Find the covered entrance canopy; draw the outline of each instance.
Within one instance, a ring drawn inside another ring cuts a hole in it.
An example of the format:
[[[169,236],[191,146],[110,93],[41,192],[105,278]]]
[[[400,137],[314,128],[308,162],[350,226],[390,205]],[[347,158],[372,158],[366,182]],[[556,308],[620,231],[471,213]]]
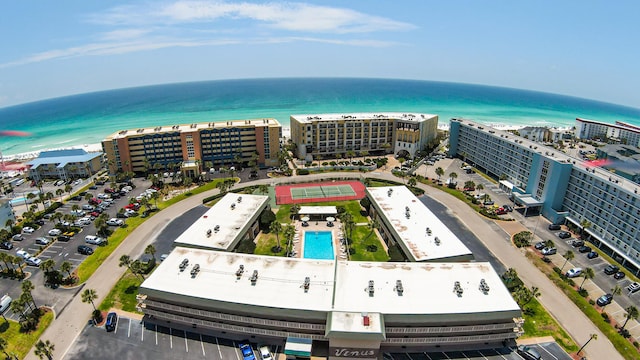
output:
[[[510,182],[506,180],[500,180],[499,183],[499,188],[504,191],[508,194],[511,194],[513,190],[514,185]]]
[[[312,340],[310,339],[288,337],[285,344],[284,353],[286,355],[291,355],[305,357],[310,357],[312,348]]]
[[[522,215],[527,216],[528,210],[531,208],[535,208],[539,209],[543,204],[544,203],[536,199],[530,194],[522,194],[514,193],[514,200],[517,205],[520,205],[525,207],[524,214]]]

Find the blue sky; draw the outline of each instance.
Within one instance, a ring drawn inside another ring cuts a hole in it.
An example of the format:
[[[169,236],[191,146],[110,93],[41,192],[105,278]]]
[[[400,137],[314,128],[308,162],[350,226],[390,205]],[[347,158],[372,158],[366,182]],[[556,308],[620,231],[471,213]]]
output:
[[[93,1],[47,1],[26,0],[0,2],[0,107],[47,98],[108,89],[177,82],[243,78],[287,77],[372,77],[429,80],[492,85],[542,91],[588,98],[640,108],[640,46],[640,27],[637,22],[640,6],[639,1],[492,1],[369,0],[289,2],[277,1]]]

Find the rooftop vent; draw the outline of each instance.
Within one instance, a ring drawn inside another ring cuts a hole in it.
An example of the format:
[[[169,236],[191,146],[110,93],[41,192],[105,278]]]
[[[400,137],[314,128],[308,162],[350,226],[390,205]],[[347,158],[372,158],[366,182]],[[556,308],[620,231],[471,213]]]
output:
[[[241,203],[242,199],[242,196],[240,196],[237,198],[237,202],[240,203]]]
[[[490,288],[486,282],[484,278],[480,281],[479,289],[482,293],[486,295],[489,292]]]
[[[310,277],[305,277],[303,286],[305,294],[307,292],[308,292],[310,285]]]
[[[185,258],[184,260],[183,258],[183,260],[179,266],[179,268],[181,272],[185,270],[188,265],[189,261],[189,260]]]
[[[441,242],[439,238],[437,237],[435,237],[434,240],[435,243],[438,247],[441,243]]]
[[[258,279],[258,270],[254,270],[250,279],[252,285],[255,285]]]
[[[458,297],[462,297],[463,291],[463,290],[461,286],[459,281],[455,281],[454,286],[454,291]]]
[[[369,280],[368,285],[367,291],[368,291],[370,297],[372,297],[374,294],[374,282],[373,280]]]
[[[397,292],[399,297],[403,295],[403,285],[401,280],[397,280],[396,283],[395,289]]]
[[[244,272],[244,265],[240,264],[238,269],[235,274],[238,280],[239,279],[240,279],[242,275]]]
[[[389,189],[387,193],[389,198],[390,196],[391,198],[392,192],[393,194],[393,189]]]
[[[210,237],[212,233],[212,230],[210,229],[209,228],[206,232],[207,237]]]
[[[428,227],[427,226],[426,231],[427,236],[431,236],[432,234],[432,230]]]
[[[236,204],[234,203],[231,204],[231,209],[234,210],[236,206]]]
[[[190,273],[192,278],[196,277],[200,270],[200,266],[199,264],[195,264]]]
[[[220,230],[220,225],[215,225],[214,227],[214,231],[217,232]]]

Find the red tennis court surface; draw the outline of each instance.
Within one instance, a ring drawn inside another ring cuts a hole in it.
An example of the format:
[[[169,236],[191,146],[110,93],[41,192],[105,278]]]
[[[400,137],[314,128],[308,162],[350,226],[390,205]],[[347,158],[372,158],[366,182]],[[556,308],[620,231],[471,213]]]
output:
[[[352,200],[358,200],[365,197],[365,187],[360,181],[330,181],[332,182],[312,183],[304,183],[285,185],[279,185],[275,187],[276,205],[284,204],[322,202]]]

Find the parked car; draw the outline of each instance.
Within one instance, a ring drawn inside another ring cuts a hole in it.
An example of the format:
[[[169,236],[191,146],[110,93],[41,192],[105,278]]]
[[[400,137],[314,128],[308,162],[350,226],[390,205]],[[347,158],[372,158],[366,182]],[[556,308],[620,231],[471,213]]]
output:
[[[48,235],[51,236],[57,236],[61,235],[62,231],[59,229],[56,228],[49,230]]]
[[[263,360],[273,360],[273,357],[271,352],[268,346],[263,346],[259,348],[259,352],[262,359]]]
[[[9,250],[13,248],[13,244],[10,242],[7,241],[0,243],[0,249],[2,249]]]
[[[611,303],[613,299],[613,295],[609,293],[603,295],[596,300],[597,305],[601,307],[605,306]]]
[[[585,244],[583,240],[578,240],[576,239],[571,242],[572,247],[577,248],[584,246],[584,244]]]
[[[63,235],[58,236],[57,241],[66,242],[70,241],[71,239],[71,237],[63,234]]]
[[[560,230],[561,230],[561,225],[555,224],[550,224],[548,227],[548,229],[553,231]]]
[[[50,242],[50,240],[46,238],[42,237],[40,237],[35,239],[35,243],[38,245],[48,245]]]
[[[496,213],[498,215],[502,215],[507,214],[507,210],[502,207],[498,209],[497,208]]]
[[[98,189],[98,187],[94,185],[91,185],[89,188],[89,189],[94,190]]]
[[[87,235],[85,238],[85,242],[89,244],[98,245],[99,245],[103,244],[106,240],[103,238],[93,235]]]
[[[483,204],[485,206],[490,206],[495,204],[496,203],[492,200],[486,200],[488,201],[484,201]]]
[[[592,251],[588,253],[587,256],[588,259],[593,259],[598,257],[600,255],[597,253],[598,252]]]
[[[579,276],[582,274],[583,270],[582,268],[572,268],[566,272],[565,276],[569,278],[574,278]]]
[[[557,253],[557,249],[554,247],[546,247],[540,252],[544,255],[552,255]]]
[[[17,250],[16,253],[17,256],[23,258],[23,259],[27,259],[31,257],[31,256],[27,251],[20,249],[22,250]]]
[[[35,257],[32,256],[32,257],[26,259],[25,262],[27,265],[32,266],[39,266],[42,262],[43,261],[39,258]]]
[[[30,234],[34,232],[35,230],[34,228],[30,227],[27,226],[22,229],[23,233],[27,233]]]
[[[581,253],[588,253],[592,251],[592,249],[588,246],[582,245],[584,246],[579,247],[578,250]]]
[[[535,249],[540,250],[544,249],[546,246],[545,247],[545,242],[543,241],[539,241],[541,242],[538,242],[534,245]]]
[[[623,279],[626,275],[624,272],[620,271],[615,274],[614,273],[614,278],[617,280]]]
[[[513,207],[510,205],[506,204],[502,206],[503,209],[508,212],[512,212],[513,211]]]
[[[636,282],[634,282],[629,285],[628,285],[626,289],[630,292],[628,293],[634,293],[640,290],[640,284]]]
[[[88,211],[92,211],[96,208],[92,205],[88,204],[84,204],[83,206],[82,204],[82,209]]]
[[[571,237],[571,233],[566,231],[561,231],[557,233],[557,236],[561,238],[562,239],[566,239]]]
[[[618,272],[619,271],[619,267],[615,265],[611,265],[611,264],[604,268],[604,273],[608,275],[612,275]]]
[[[71,213],[71,215],[73,215],[77,217],[83,217],[85,215],[85,211],[81,210],[72,210]]]
[[[129,217],[125,215],[124,212],[119,212],[116,214],[116,218],[127,218]]]
[[[45,224],[45,223],[44,219],[38,219],[34,221],[36,222],[35,223],[41,226]]]
[[[541,356],[537,350],[529,346],[523,345],[519,345],[516,352],[526,360],[540,360]]]
[[[256,360],[256,359],[255,355],[251,346],[248,342],[242,342],[238,345],[242,353],[243,359],[244,360]]]
[[[22,234],[16,234],[12,236],[12,240],[15,241],[21,241],[25,239],[24,235]]]
[[[105,328],[107,332],[114,331],[117,325],[117,320],[118,318],[116,313],[115,312],[112,312],[108,313],[107,318],[105,324]]]
[[[82,197],[78,195],[76,195],[69,198],[69,199],[73,201],[81,201],[82,199]]]
[[[112,218],[106,221],[107,226],[108,225],[113,226],[120,226],[124,225],[124,221],[120,219],[116,218]]]
[[[78,253],[85,255],[90,255],[94,252],[92,248],[86,245],[79,245],[77,248]]]

